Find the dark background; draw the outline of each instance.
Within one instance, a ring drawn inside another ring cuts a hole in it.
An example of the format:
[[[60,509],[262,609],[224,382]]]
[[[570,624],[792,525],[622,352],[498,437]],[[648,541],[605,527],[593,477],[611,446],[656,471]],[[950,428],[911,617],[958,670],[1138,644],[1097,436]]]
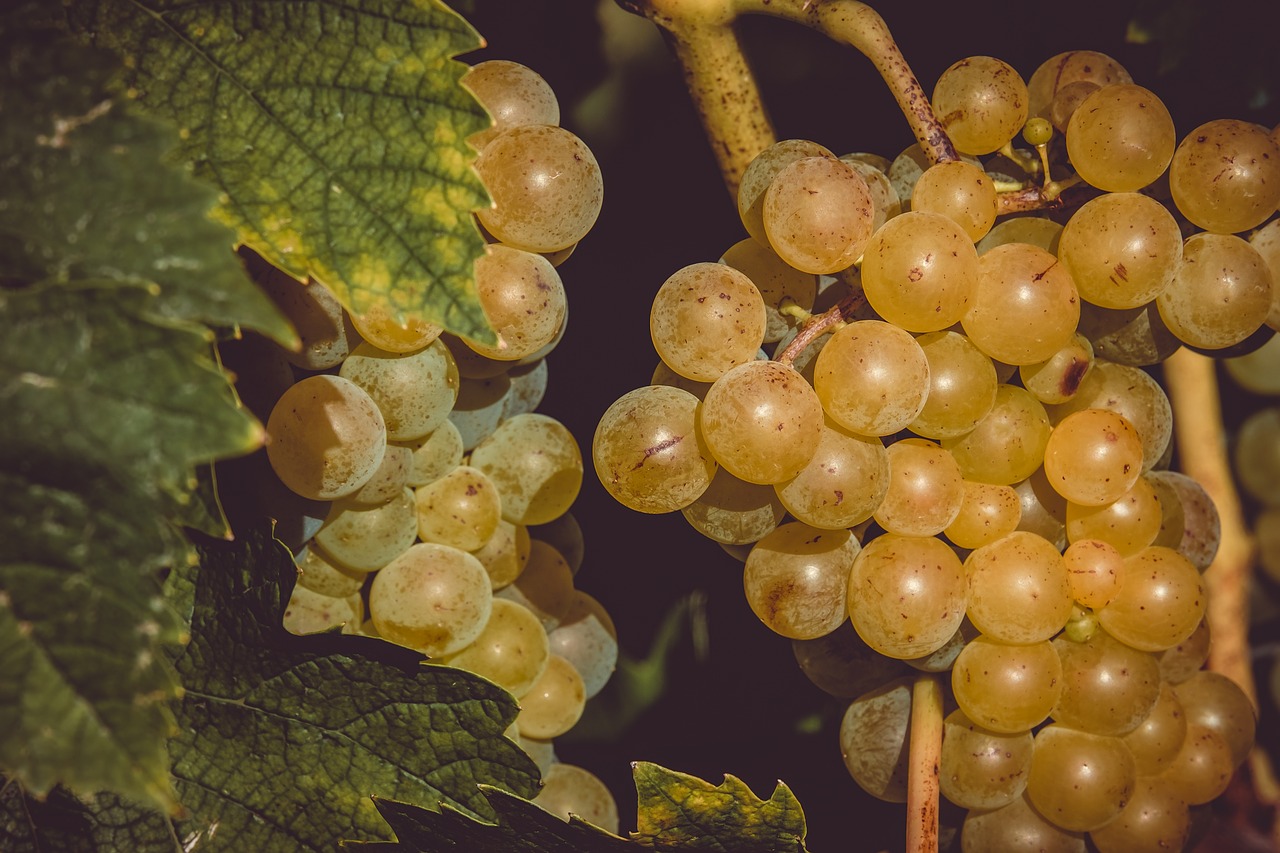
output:
[[[619,801],[623,834],[636,825],[629,761],[648,760],[716,782],[730,772],[766,798],[779,778],[789,784],[806,810],[812,851],[901,850],[905,807],[877,802],[860,791],[843,766],[835,737],[844,704],[823,694],[799,672],[788,641],[771,633],[750,613],[741,590],[741,564],[689,528],[680,514],[648,517],[621,507],[606,494],[590,470],[590,444],[599,416],[616,398],[647,381],[657,362],[646,327],[651,298],[668,275],[686,264],[715,259],[745,235],[682,86],[679,69],[650,24],[589,0],[473,0],[461,7],[489,44],[467,60],[502,58],[526,63],[547,78],[562,101],[563,125],[581,135],[600,160],[606,187],[604,210],[596,226],[561,269],[570,298],[570,328],[550,360],[550,386],[540,411],[562,420],[577,436],[587,459],[588,475],[573,511],[584,532],[587,553],[577,584],[600,600],[616,620],[624,655],[643,657],[667,611],[694,590],[705,592],[706,655],[696,655],[686,627],[660,699],[634,722],[604,740],[570,734],[556,742],[560,758],[587,767],[606,781]],[[999,56],[1028,78],[1040,62],[1063,50],[1089,48],[1109,54],[1166,101],[1181,136],[1210,118],[1241,118],[1272,126],[1280,121],[1280,8],[1274,0],[1144,3],[1121,0],[1108,3],[876,3],[927,92],[948,65],[971,54]],[[872,151],[891,158],[914,141],[890,94],[864,56],[776,18],[745,19],[740,30],[779,136],[812,138],[837,152]],[[1156,38],[1142,45],[1125,39],[1135,18]],[[600,726],[606,698],[588,707]]]

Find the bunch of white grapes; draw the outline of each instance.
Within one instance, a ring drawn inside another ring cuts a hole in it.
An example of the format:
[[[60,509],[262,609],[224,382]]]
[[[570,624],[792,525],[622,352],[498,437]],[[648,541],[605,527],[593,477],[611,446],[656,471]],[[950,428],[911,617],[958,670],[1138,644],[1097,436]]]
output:
[[[719,263],[695,263],[676,272],[656,291],[649,324],[659,362],[650,384],[625,394],[602,415],[592,444],[595,470],[607,490],[626,507],[650,514],[680,511],[694,528],[743,560],[746,601],[767,627],[793,641],[797,659],[815,684],[853,701],[841,729],[841,747],[854,778],[877,797],[904,802],[911,671],[950,673],[941,769],[941,793],[968,811],[962,849],[1085,851],[1087,840],[1103,853],[1182,849],[1190,835],[1191,809],[1220,795],[1255,741],[1255,708],[1234,681],[1201,669],[1207,655],[1205,571],[1218,548],[1218,515],[1202,487],[1169,469],[1172,409],[1161,386],[1143,369],[1182,347],[1233,355],[1280,325],[1280,258],[1275,250],[1280,177],[1278,133],[1241,121],[1213,121],[1178,139],[1161,100],[1106,55],[1078,50],[1047,60],[1027,82],[998,58],[970,57],[946,70],[933,92],[933,107],[961,157],[932,165],[914,145],[893,161],[865,153],[838,156],[815,142],[787,139],[762,152],[743,173],[737,207],[749,237],[725,251]],[[1001,217],[1000,190],[1034,184],[1052,196],[1071,184],[1066,159],[1079,179],[1063,211]],[[815,321],[839,305],[840,322]],[[1013,150],[1018,132],[1036,149]]]
[[[334,629],[374,636],[416,650],[432,661],[482,675],[517,697],[521,709],[510,735],[539,763],[545,782],[537,803],[566,817],[570,811],[616,832],[617,808],[607,788],[588,770],[557,762],[552,741],[572,728],[614,670],[618,649],[613,621],[596,599],[573,584],[583,553],[581,534],[569,511],[583,481],[583,460],[575,439],[561,422],[535,411],[547,386],[547,357],[565,332],[568,302],[557,267],[591,228],[601,208],[603,187],[597,160],[579,138],[559,126],[559,106],[547,82],[527,67],[502,60],[475,65],[462,80],[494,118],[494,125],[467,140],[477,152],[476,168],[494,203],[476,214],[489,244],[474,268],[481,305],[498,338],[494,345],[451,335],[426,322],[397,322],[385,308],[350,315],[320,283],[303,284],[250,258],[258,277],[295,324],[304,343],[301,352],[277,354],[277,383],[266,426],[266,455],[274,474],[314,520],[296,536],[298,582],[284,614],[285,627],[298,634]],[[289,510],[268,505],[265,511],[278,518]]]

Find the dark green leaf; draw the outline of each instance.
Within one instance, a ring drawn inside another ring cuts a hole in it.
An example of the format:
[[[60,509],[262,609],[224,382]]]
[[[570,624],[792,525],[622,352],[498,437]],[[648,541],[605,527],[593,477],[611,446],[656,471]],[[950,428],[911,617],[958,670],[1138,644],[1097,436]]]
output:
[[[165,740],[175,725],[168,701],[177,693],[177,682],[159,644],[178,641],[181,625],[161,596],[158,569],[187,553],[158,515],[157,502],[124,482],[75,460],[25,455],[20,467],[6,449],[0,457],[0,766],[39,795],[60,781],[83,793],[107,788],[137,799],[169,806],[174,803]]]
[[[0,290],[0,310],[5,332],[0,345],[0,392],[6,403],[0,411],[0,441],[20,463],[25,447],[49,456],[74,459],[87,467],[112,471],[151,493],[166,493],[181,501],[189,500],[196,465],[216,458],[245,453],[262,444],[262,427],[237,408],[226,378],[209,359],[208,333],[181,326],[153,323],[150,299],[144,291],[107,282],[82,282],[15,290]]]
[[[14,780],[0,778],[0,851],[37,851],[41,853],[124,853],[175,853],[183,848],[175,836],[171,822],[161,813],[142,809],[109,793],[97,794],[81,800],[62,787],[56,787],[46,798],[35,798]]]
[[[0,125],[0,279],[34,281],[97,278],[156,283],[160,289],[152,309],[167,317],[224,325],[253,327],[288,345],[297,338],[277,309],[247,276],[234,252],[235,233],[207,217],[216,200],[215,190],[191,178],[189,169],[160,166],[165,154],[179,141],[174,129],[129,114],[129,103],[111,95],[106,84],[120,62],[110,52],[87,47],[51,30],[6,27],[0,19],[0,111],[7,117]]]
[[[800,853],[805,850],[806,824],[801,806],[787,786],[779,782],[768,802],[757,798],[742,781],[731,775],[718,787],[692,776],[669,770],[651,763],[639,762],[633,767],[638,797],[638,828],[634,838],[661,850],[676,849],[730,851],[737,853]]]
[[[326,284],[356,314],[384,304],[396,315],[422,316],[455,332],[488,341],[495,340],[479,304],[471,266],[484,245],[469,212],[490,202],[471,166],[474,156],[464,140],[489,123],[481,107],[457,83],[466,67],[452,58],[482,45],[472,27],[436,0],[337,0],[321,3],[284,3],[249,0],[190,4],[176,0],[79,0],[67,9],[72,29],[125,56],[127,92],[148,110],[175,121],[182,130],[181,157],[224,193],[217,215],[273,264],[300,278],[310,275]]]
[[[486,788],[484,792],[491,804],[497,820],[497,824],[481,823],[448,807],[436,812],[393,801],[377,800],[377,807],[396,835],[396,842],[361,844],[345,844],[344,848],[371,853],[434,853],[438,851],[455,850],[471,853],[631,853],[640,853],[644,848],[575,818],[567,822],[528,801],[496,789]]]

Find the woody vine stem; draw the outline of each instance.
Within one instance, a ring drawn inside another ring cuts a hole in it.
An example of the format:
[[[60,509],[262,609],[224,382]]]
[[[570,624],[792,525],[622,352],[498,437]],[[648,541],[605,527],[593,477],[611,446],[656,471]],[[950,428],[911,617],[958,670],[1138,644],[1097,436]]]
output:
[[[871,61],[894,96],[920,146],[934,164],[959,158],[957,152],[882,17],[866,3],[846,0],[617,0],[621,6],[659,26],[683,69],[686,85],[719,165],[727,191],[736,202],[740,178],[754,157],[777,140],[733,25],[740,15],[755,14],[777,17],[815,29],[834,40],[855,47]],[[1209,667],[1232,678],[1253,698],[1244,603],[1253,548],[1225,458],[1225,437],[1211,361],[1185,351],[1165,365],[1186,471],[1202,483],[1217,505],[1222,522],[1221,550],[1206,575],[1211,604],[1207,615],[1216,650]],[[913,689],[906,850],[933,853],[938,850],[939,765],[942,734],[942,693],[936,675],[921,675]],[[824,314],[805,316],[795,339],[774,358],[787,364],[813,340],[841,326],[864,302],[859,287]],[[1056,207],[1060,186],[1044,183],[999,193],[998,214]],[[1272,800],[1276,789],[1264,754],[1255,747],[1251,771],[1264,799]]]

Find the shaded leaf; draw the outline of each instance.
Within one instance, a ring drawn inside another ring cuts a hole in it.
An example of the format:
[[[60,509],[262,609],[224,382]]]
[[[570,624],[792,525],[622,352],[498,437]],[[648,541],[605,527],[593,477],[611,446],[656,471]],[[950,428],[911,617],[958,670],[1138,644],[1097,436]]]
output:
[[[322,3],[281,3],[252,0],[194,4],[168,0],[79,0],[67,9],[72,29],[125,56],[127,89],[147,110],[175,121],[182,130],[180,156],[224,193],[217,215],[273,264],[301,279],[309,275],[324,283],[357,315],[381,303],[398,316],[419,315],[459,334],[490,342],[495,339],[479,305],[472,267],[484,244],[469,212],[490,202],[471,166],[474,156],[464,139],[489,124],[485,112],[457,83],[466,67],[452,58],[482,45],[472,27],[436,0],[338,0]]]
[[[102,793],[81,800],[62,787],[54,788],[46,798],[38,799],[30,795],[15,780],[0,778],[0,851],[38,851],[42,853],[101,853],[105,851],[127,851],[131,853],[173,853],[181,848],[175,839],[170,821],[161,812],[147,811],[113,794]]]
[[[434,853],[446,850],[457,850],[471,853],[640,853],[644,848],[575,818],[567,822],[528,801],[496,789],[486,788],[485,793],[497,818],[497,824],[479,822],[451,808],[432,811],[389,800],[377,800],[377,807],[396,835],[397,842],[343,844],[344,849],[373,853]]]
[[[21,461],[23,447],[41,451],[42,457],[74,458],[86,467],[111,471],[149,494],[166,493],[182,501],[188,501],[196,464],[246,452],[262,444],[262,428],[236,406],[227,380],[209,358],[208,334],[187,327],[154,323],[149,297],[143,290],[97,281],[0,291],[0,313],[6,330],[0,346],[0,394],[6,402],[0,413],[0,441]]]
[[[161,595],[158,570],[186,552],[158,515],[156,503],[123,481],[74,461],[43,457],[38,465],[17,465],[6,450],[0,464],[0,765],[39,795],[61,782],[83,792],[108,789],[165,806],[173,804],[165,740],[175,725],[169,701],[177,692],[177,681],[159,645],[178,641],[182,626]]]
[[[216,191],[190,177],[190,168],[161,167],[165,155],[178,141],[174,129],[128,113],[129,104],[108,93],[108,80],[120,63],[110,52],[79,45],[63,34],[46,29],[18,27],[10,17],[11,28],[0,27],[0,111],[7,117],[0,125],[0,279],[28,281],[100,278],[160,285],[152,309],[163,316],[220,325],[253,327],[288,345],[297,339],[284,317],[247,276],[233,250],[235,233],[207,217],[216,200]]]
[[[638,828],[633,837],[660,850],[675,849],[719,850],[740,853],[776,853],[780,851],[804,851],[805,821],[801,806],[787,786],[780,781],[768,801],[757,798],[742,781],[731,775],[718,787],[694,777],[645,762],[638,762],[633,766],[638,798]]]

